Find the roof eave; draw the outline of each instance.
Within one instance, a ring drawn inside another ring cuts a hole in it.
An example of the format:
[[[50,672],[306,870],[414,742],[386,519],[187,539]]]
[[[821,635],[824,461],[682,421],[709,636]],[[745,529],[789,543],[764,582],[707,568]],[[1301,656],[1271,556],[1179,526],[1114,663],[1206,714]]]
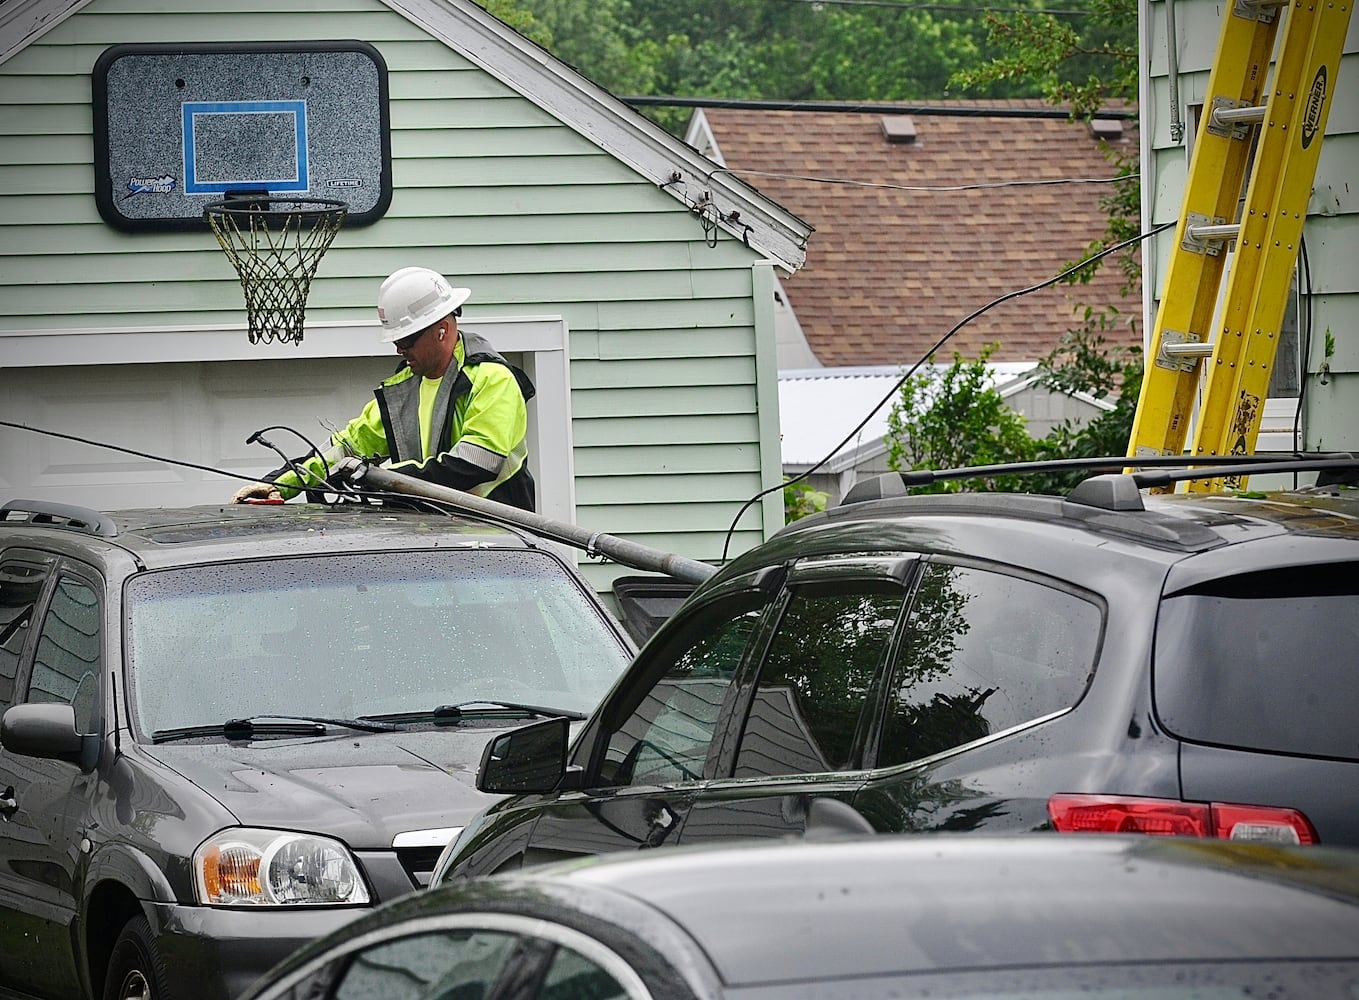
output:
[[[384,0],[382,2],[621,161],[710,222],[791,273],[804,264],[810,226],[737,179],[721,172],[717,165],[469,0]]]
[[[88,4],[92,0],[9,0],[0,4],[0,65],[45,33]]]

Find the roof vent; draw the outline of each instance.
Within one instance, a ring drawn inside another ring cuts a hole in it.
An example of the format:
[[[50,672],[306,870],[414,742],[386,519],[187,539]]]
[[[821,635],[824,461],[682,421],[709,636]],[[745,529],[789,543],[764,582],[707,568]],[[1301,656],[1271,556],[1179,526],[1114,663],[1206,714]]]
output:
[[[881,131],[886,141],[891,144],[906,144],[916,142],[916,130],[912,118],[905,115],[887,115],[881,117]]]
[[[1123,140],[1123,125],[1121,120],[1115,119],[1091,119],[1090,124],[1091,135],[1095,138],[1110,142]]]

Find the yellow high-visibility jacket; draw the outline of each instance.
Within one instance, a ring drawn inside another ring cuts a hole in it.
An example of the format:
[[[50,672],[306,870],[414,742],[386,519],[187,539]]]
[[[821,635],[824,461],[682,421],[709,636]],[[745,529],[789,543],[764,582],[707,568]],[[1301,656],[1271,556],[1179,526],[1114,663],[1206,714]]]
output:
[[[481,337],[460,330],[453,361],[440,384],[430,410],[427,436],[421,434],[420,379],[406,366],[379,385],[363,411],[332,437],[328,458],[332,462],[344,454],[382,461],[393,471],[530,510],[535,508],[534,485],[527,466],[527,401],[536,391],[525,373],[510,364]],[[305,484],[293,470],[284,468],[269,477],[287,497],[295,496]],[[314,455],[292,464],[305,471],[309,485],[321,485],[327,464]],[[423,437],[428,437],[429,449],[422,446]]]

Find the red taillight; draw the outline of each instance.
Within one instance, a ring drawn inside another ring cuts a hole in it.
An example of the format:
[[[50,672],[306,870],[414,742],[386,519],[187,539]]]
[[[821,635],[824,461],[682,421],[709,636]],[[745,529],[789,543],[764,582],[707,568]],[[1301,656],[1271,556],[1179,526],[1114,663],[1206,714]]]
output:
[[[1315,844],[1318,839],[1309,821],[1298,811],[1286,808],[1219,803],[1197,803],[1163,799],[1083,794],[1057,794],[1048,799],[1048,811],[1055,829],[1060,832],[1115,833],[1139,833],[1151,835],[1201,837],[1287,844]]]

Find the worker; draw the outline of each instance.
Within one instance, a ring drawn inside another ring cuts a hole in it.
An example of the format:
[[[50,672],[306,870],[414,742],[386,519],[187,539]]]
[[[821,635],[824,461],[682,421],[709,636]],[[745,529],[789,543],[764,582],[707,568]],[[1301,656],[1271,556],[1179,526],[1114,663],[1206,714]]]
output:
[[[374,390],[375,398],[333,438],[324,458],[312,454],[270,474],[265,481],[245,486],[232,497],[234,503],[291,498],[306,487],[323,487],[326,474],[345,455],[384,461],[391,471],[529,510],[535,510],[535,487],[527,465],[527,401],[535,392],[526,374],[510,364],[479,335],[459,331],[458,319],[471,290],[452,286],[443,275],[423,267],[405,267],[391,274],[380,286],[377,304],[381,342],[393,344],[403,365]]]

